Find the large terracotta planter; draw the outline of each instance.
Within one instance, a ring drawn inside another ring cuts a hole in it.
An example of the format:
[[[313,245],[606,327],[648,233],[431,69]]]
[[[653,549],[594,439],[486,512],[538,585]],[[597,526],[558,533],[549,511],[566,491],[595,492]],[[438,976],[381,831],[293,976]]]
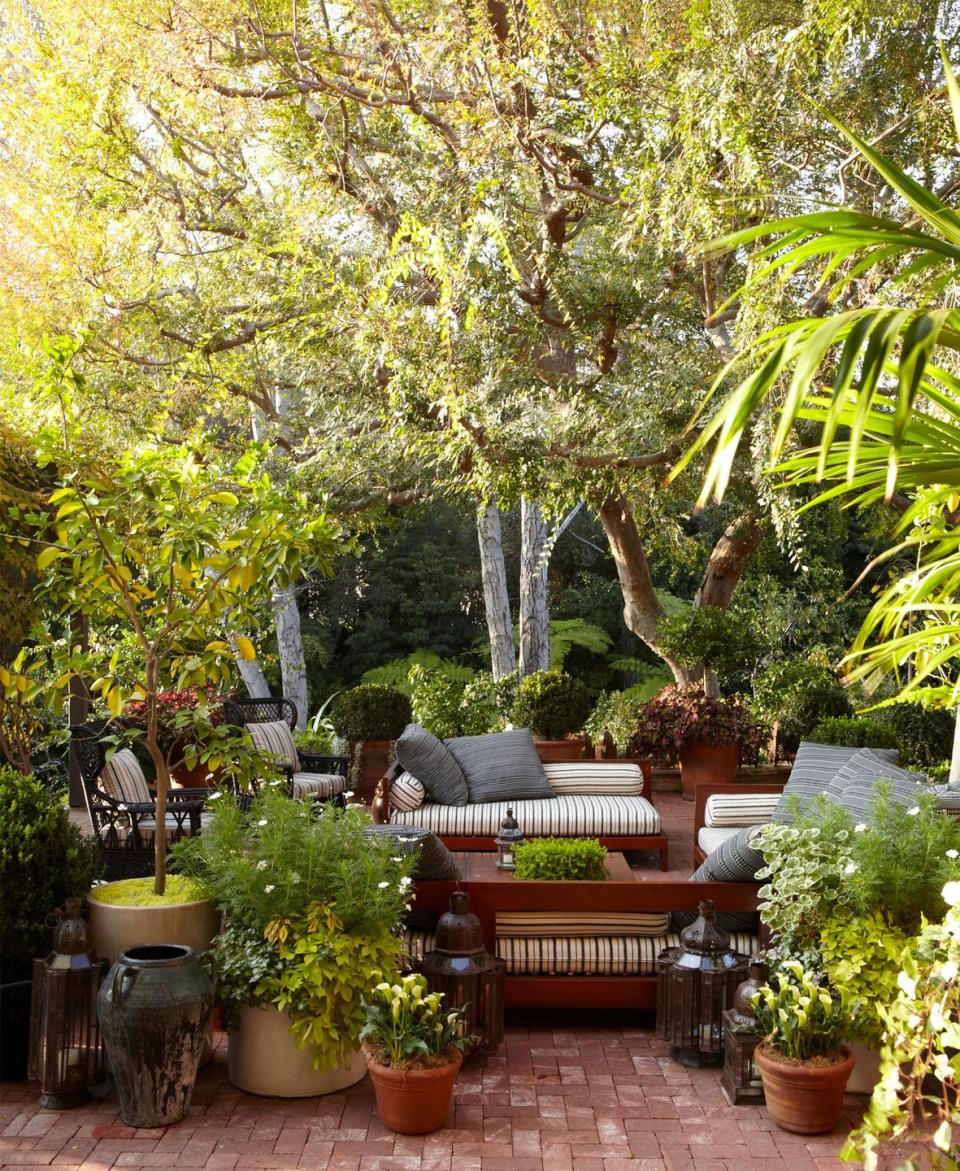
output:
[[[222,769],[211,770],[208,764],[199,762],[191,768],[182,762],[172,768],[171,775],[175,787],[184,788],[214,788],[222,777]]]
[[[845,1059],[831,1066],[817,1067],[802,1065],[787,1065],[768,1056],[762,1044],[755,1052],[755,1061],[762,1079],[766,1104],[771,1117],[781,1129],[797,1134],[820,1134],[832,1131],[840,1116],[847,1082],[854,1065],[854,1057],[845,1046],[842,1051]]]
[[[379,1116],[386,1126],[400,1134],[424,1134],[438,1129],[444,1125],[450,1112],[453,1089],[462,1060],[462,1053],[452,1049],[450,1063],[434,1068],[401,1070],[381,1065],[368,1056],[368,1067],[375,1092]]]
[[[703,741],[696,741],[684,747],[679,755],[683,800],[694,801],[696,785],[708,783],[715,784],[731,784],[735,782],[739,758],[739,742],[719,747]]]
[[[352,745],[354,753],[358,746],[361,751],[359,776],[354,786],[355,792],[355,799],[360,800],[369,805],[372,801],[376,787],[380,780],[387,772],[392,762],[393,740],[381,740],[379,741],[363,741],[361,745]]]
[[[309,1097],[333,1093],[351,1086],[362,1079],[366,1071],[366,1064],[361,1053],[356,1050],[347,1065],[330,1070],[317,1071],[313,1068],[311,1047],[298,1049],[291,1034],[289,1016],[271,1006],[241,1008],[237,1027],[230,1032],[228,1040],[228,1075],[231,1082],[241,1090],[257,1095],[288,1098]]]
[[[539,757],[542,762],[560,762],[579,761],[583,758],[589,742],[583,738],[569,738],[561,740],[535,740],[535,746]]]

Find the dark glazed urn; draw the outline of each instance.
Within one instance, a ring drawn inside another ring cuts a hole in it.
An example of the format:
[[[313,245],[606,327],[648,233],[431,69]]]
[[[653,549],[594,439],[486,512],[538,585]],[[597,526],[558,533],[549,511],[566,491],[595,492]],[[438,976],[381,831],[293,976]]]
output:
[[[183,1118],[189,1106],[214,1000],[214,984],[200,957],[188,947],[177,945],[148,945],[131,948],[118,957],[99,992],[98,1009],[104,1043],[111,1062],[124,1124],[144,1128],[169,1125]]]

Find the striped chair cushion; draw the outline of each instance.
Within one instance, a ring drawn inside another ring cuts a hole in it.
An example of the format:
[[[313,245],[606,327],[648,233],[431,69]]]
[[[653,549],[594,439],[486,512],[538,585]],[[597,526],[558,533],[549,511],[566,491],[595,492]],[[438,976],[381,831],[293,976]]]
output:
[[[586,761],[544,763],[543,770],[551,789],[555,795],[608,795],[643,796],[643,775],[639,766],[631,763],[614,764]]]
[[[400,966],[400,970],[405,973],[412,970],[413,964],[417,963],[430,951],[435,948],[435,932],[406,927],[401,931],[402,951]]]
[[[773,820],[782,822],[793,820],[792,798],[796,797],[800,802],[801,806],[828,788],[839,769],[861,750],[856,748],[825,745],[807,742],[801,742],[787,783],[777,805]],[[897,759],[897,751],[892,749],[873,749],[872,753],[894,765]]]
[[[572,912],[519,911],[515,912],[498,912],[496,916],[496,934],[498,939],[564,936],[574,938],[626,936],[657,936],[665,934],[669,927],[669,913],[649,912]]]
[[[465,774],[470,804],[503,801],[550,799],[553,795],[529,729],[521,728],[483,735],[458,737],[446,740],[446,745]]]
[[[495,837],[508,808],[512,807],[521,830],[527,836],[643,836],[661,834],[661,816],[645,798],[637,797],[564,795],[545,800],[532,800],[488,802],[456,807],[427,802],[415,811],[395,811],[391,818],[395,824],[425,826],[443,837]]]
[[[735,836],[738,832],[738,827],[732,826],[715,827],[703,826],[698,833],[698,845],[705,855],[711,855],[725,841]]]
[[[418,809],[424,802],[426,795],[426,790],[423,784],[408,771],[403,771],[390,785],[389,794],[390,804],[392,808],[403,811],[412,811]]]
[[[655,975],[657,957],[665,948],[680,946],[680,936],[674,932],[653,937],[610,936],[589,938],[560,937],[546,938],[508,938],[498,942],[498,953],[505,960],[508,974],[552,975]],[[757,946],[756,936],[740,933],[731,936],[731,945],[743,954],[752,954]]]
[[[282,765],[296,771],[299,767],[299,760],[292,731],[284,720],[248,723],[244,726],[250,735],[256,750],[274,758]]]
[[[301,772],[294,772],[292,780],[293,788],[293,795],[295,799],[309,799],[326,800],[346,791],[349,782],[347,778],[340,774],[324,774]]]
[[[736,827],[751,826],[770,820],[773,816],[780,798],[780,793],[760,793],[756,794],[713,794],[708,797],[705,808],[705,826],[710,827]]]
[[[131,749],[122,747],[105,764],[100,773],[98,780],[100,788],[114,800],[125,803],[149,803],[153,801],[142,767]]]

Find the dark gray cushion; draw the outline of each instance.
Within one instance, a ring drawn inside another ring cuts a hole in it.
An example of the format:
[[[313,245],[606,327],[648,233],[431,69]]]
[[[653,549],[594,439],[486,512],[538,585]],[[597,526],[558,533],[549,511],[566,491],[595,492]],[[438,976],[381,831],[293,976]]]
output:
[[[876,749],[860,749],[847,763],[840,767],[828,791],[828,795],[834,799],[859,822],[864,821],[875,794],[876,784],[880,779],[890,780],[890,798],[894,803],[907,806],[914,805],[926,779],[920,774],[903,769],[885,760]]]
[[[797,798],[802,807],[819,794],[828,790],[839,769],[862,750],[854,747],[825,745],[803,741],[799,746],[790,775],[773,816],[774,821],[784,822],[793,820],[793,797]],[[895,765],[897,757],[896,749],[871,749],[877,755]]]
[[[398,854],[418,853],[418,858],[413,877],[420,880],[446,880],[459,878],[459,871],[452,854],[439,837],[432,831],[421,827],[387,824],[369,824],[364,832],[372,836],[389,837],[396,845]]]
[[[691,877],[690,881],[730,882],[735,881],[754,881],[757,871],[765,865],[763,855],[751,846],[750,842],[758,827],[743,827],[737,834],[724,840],[718,848],[709,854],[703,863]],[[759,917],[757,912],[717,912],[717,924],[723,931],[754,933],[758,930]],[[676,912],[671,915],[671,931],[678,931],[694,922],[697,916],[694,912]]]
[[[547,780],[529,729],[515,729],[494,734],[454,738],[446,741],[447,746],[465,774],[470,803],[495,802],[525,799],[540,799],[553,798],[554,794]]]
[[[431,801],[442,805],[465,806],[469,800],[467,783],[462,768],[449,749],[436,737],[418,725],[410,723],[395,744],[396,761],[408,772],[422,783]]]

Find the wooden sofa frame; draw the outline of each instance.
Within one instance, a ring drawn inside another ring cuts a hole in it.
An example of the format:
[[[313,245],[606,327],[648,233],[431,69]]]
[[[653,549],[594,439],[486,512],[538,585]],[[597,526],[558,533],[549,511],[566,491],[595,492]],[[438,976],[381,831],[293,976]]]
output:
[[[669,847],[666,835],[600,836],[599,841],[608,850],[614,852],[645,850],[656,851],[659,856],[659,866],[662,871],[669,870]],[[372,805],[373,820],[380,825],[389,822],[389,794],[391,782],[403,771],[401,766],[394,763],[378,784]],[[457,852],[484,852],[496,850],[494,837],[444,836],[441,838],[450,850]],[[653,804],[651,783],[652,769],[650,760],[630,759],[590,760],[591,764],[615,765],[628,763],[637,764],[641,769],[643,780],[642,796]]]
[[[699,832],[705,825],[707,800],[712,794],[737,795],[749,795],[761,793],[778,794],[782,792],[787,781],[764,784],[742,783],[723,784],[719,783],[704,783],[695,787],[694,807],[693,848],[695,866],[701,865],[705,859],[706,855],[699,845]]]

